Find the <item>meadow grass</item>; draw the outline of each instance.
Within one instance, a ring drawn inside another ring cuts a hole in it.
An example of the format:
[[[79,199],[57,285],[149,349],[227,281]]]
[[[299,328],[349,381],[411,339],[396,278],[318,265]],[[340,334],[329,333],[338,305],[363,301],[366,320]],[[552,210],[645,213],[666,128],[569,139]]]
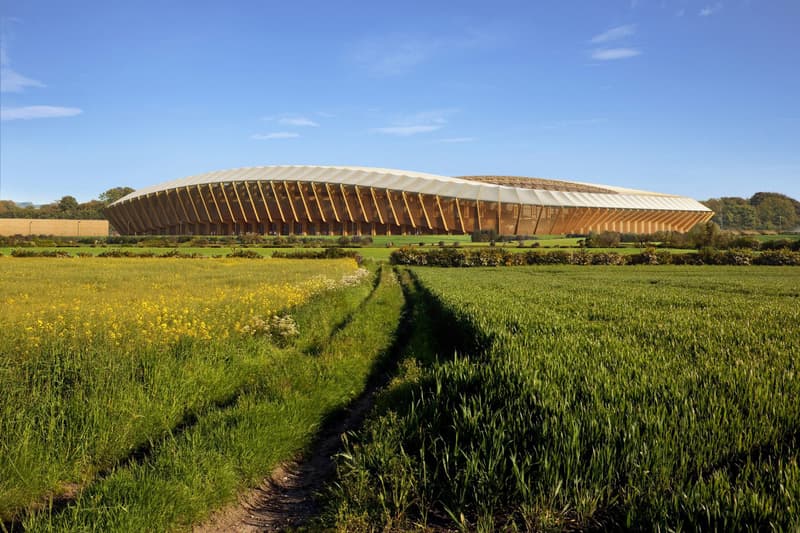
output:
[[[414,529],[429,526],[487,531],[495,530],[632,529],[642,530],[795,531],[800,527],[800,378],[800,274],[795,269],[714,267],[589,268],[561,266],[496,269],[413,269],[428,302],[424,316],[434,337],[408,356],[381,406],[339,459],[339,476],[330,494],[329,525],[341,530]]]
[[[288,459],[307,446],[323,419],[342,408],[362,391],[372,371],[392,345],[403,302],[401,290],[390,272],[383,271],[374,292],[367,283],[345,292],[327,293],[317,297],[318,301],[302,307],[294,315],[302,333],[286,347],[269,351],[270,367],[256,370],[251,378],[256,382],[230,405],[215,407],[202,414],[196,424],[178,433],[171,433],[157,443],[145,458],[117,468],[84,491],[75,502],[59,513],[45,510],[30,515],[24,524],[26,530],[37,531],[103,530],[152,531],[186,527],[207,517],[211,510],[234,499],[239,490],[256,485],[279,461]]]
[[[141,454],[173,430],[193,424],[202,413],[231,403],[250,390],[263,390],[274,367],[281,364],[279,332],[271,338],[249,332],[250,324],[286,310],[315,306],[311,299],[332,290],[340,279],[357,271],[353,260],[258,262],[243,260],[82,259],[70,260],[0,258],[0,332],[0,450],[0,518],[7,521],[62,495],[84,488],[122,462]],[[347,289],[349,306],[332,306],[330,314],[313,312],[319,324],[306,320],[307,334],[296,341],[323,345],[326,333],[367,295],[368,283],[361,288]]]

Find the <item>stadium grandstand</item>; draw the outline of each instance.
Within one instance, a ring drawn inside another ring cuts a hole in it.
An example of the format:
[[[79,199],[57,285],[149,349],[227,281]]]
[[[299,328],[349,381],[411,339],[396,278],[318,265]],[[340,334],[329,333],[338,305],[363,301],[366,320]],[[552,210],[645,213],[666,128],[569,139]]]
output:
[[[714,213],[692,198],[602,185],[546,179],[505,176],[474,176],[450,177],[407,171],[377,168],[334,166],[262,166],[219,171],[187,177],[136,190],[108,206],[105,211],[112,225],[120,234],[175,234],[218,235],[252,233],[260,234],[333,235],[388,235],[468,233],[490,230],[503,235],[585,234],[593,231],[644,233],[666,230],[685,232],[697,224],[710,220]]]

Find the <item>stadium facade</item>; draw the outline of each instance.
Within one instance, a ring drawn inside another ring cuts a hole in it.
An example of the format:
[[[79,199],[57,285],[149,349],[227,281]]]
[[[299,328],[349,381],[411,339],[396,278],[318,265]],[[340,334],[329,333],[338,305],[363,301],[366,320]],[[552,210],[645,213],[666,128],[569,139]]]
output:
[[[504,235],[578,234],[605,231],[648,233],[663,230],[685,232],[697,224],[710,220],[714,213],[692,198],[600,185],[533,178],[494,176],[449,177],[408,171],[374,168],[334,166],[263,166],[219,171],[174,180],[134,191],[106,208],[106,215],[120,234],[176,234],[219,235],[248,233],[313,235],[440,234],[491,230]]]

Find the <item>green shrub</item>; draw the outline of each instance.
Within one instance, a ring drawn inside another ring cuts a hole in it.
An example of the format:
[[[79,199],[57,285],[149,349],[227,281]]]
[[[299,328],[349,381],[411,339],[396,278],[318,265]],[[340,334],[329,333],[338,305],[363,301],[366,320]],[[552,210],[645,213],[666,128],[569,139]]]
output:
[[[347,250],[337,247],[327,247],[320,251],[308,250],[286,251],[288,252],[278,251],[273,252],[272,257],[275,258],[300,259],[327,259],[350,258],[354,258],[360,263],[362,258],[356,250]]]
[[[252,250],[236,249],[226,256],[232,258],[260,259],[264,257],[257,252]]]
[[[754,259],[753,263],[757,265],[784,266],[796,266],[800,265],[800,252],[793,252],[787,248],[776,250],[768,250],[763,252]]]
[[[38,257],[61,258],[65,258],[70,257],[69,253],[63,251],[55,250],[45,250],[39,251],[27,249],[14,249],[11,253],[11,257]]]

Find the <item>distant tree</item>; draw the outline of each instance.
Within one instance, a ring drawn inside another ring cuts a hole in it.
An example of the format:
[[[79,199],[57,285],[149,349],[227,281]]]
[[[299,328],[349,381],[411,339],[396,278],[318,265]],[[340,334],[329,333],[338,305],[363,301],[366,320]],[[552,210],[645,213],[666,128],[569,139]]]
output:
[[[58,202],[57,207],[59,211],[66,215],[72,215],[78,208],[79,204],[76,198],[68,195],[61,198]]]
[[[747,199],[735,197],[725,197],[717,199],[711,199],[703,203],[714,212],[714,216],[711,220],[724,229],[752,229],[756,227],[757,218],[755,209]]]
[[[134,191],[134,189],[130,187],[124,186],[119,187],[115,187],[104,192],[100,194],[98,198],[103,204],[107,205],[116,201],[130,193]]]
[[[767,229],[777,229],[792,228],[796,226],[798,222],[798,211],[794,200],[782,194],[774,193],[758,193],[751,198],[751,202],[755,207],[758,220],[760,226]]]
[[[70,195],[64,196],[58,201],[36,207],[30,206],[21,207],[12,201],[4,200],[0,201],[0,218],[74,219],[106,219],[103,210],[108,204],[113,202],[133,191],[131,187],[116,187],[99,194],[100,198],[91,200],[80,204],[75,197]]]
[[[13,201],[5,200],[0,200],[0,218],[16,218],[16,213],[18,209],[16,205]]]
[[[689,231],[687,236],[692,245],[698,249],[706,247],[713,247],[718,244],[718,241],[720,237],[720,229],[718,225],[711,221],[704,223],[698,224]]]
[[[794,199],[779,193],[758,192],[749,199],[734,197],[711,198],[703,203],[715,213],[712,221],[725,230],[758,229],[771,229],[790,228],[796,226],[800,219],[800,202]]]
[[[102,211],[106,204],[99,200],[92,200],[80,204],[74,213],[76,218],[83,219],[104,219],[105,217]]]
[[[590,232],[590,233],[585,240],[585,245],[588,247],[601,247],[605,248],[614,247],[619,247],[621,236],[619,232],[607,231],[600,232],[602,233]]]
[[[766,200],[770,198],[779,198],[789,200],[793,205],[798,212],[798,215],[800,215],[800,201],[780,193],[768,192],[757,192],[749,200],[751,204],[757,207]]]

